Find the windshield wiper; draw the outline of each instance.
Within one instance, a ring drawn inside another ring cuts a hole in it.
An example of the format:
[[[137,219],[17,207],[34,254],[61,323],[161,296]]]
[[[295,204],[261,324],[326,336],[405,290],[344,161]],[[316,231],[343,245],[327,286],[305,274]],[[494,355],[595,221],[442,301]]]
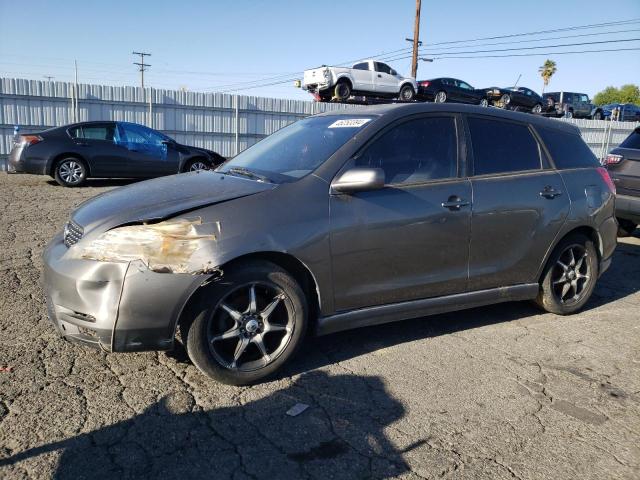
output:
[[[269,178],[263,175],[258,174],[244,167],[232,167],[226,172],[234,175],[238,175],[253,179],[262,182],[273,183]]]

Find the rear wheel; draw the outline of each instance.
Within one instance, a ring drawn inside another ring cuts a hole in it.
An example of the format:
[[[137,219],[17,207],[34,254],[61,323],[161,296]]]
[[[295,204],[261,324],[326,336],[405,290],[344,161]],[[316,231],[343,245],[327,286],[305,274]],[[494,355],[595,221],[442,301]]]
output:
[[[592,119],[597,120],[603,120],[604,118],[603,112],[599,110],[593,115]]]
[[[592,240],[581,234],[574,234],[561,241],[552,254],[546,267],[540,286],[540,290],[536,302],[540,307],[549,312],[561,315],[571,314],[581,309],[589,299],[593,291],[599,272],[597,252]]]
[[[566,111],[564,116],[566,117],[564,118],[572,119],[574,117],[574,113],[572,109],[570,109]]]
[[[213,282],[207,286],[199,306],[195,310],[195,317],[181,326],[183,340],[190,358],[199,370],[210,377],[224,383],[236,385],[246,385],[262,380],[277,371],[298,349],[305,335],[307,326],[307,302],[301,288],[289,273],[272,263],[260,261],[238,264],[218,282]]]
[[[502,94],[501,101],[502,105],[505,107],[509,105],[511,101],[511,96],[508,94],[504,94],[503,96]]]
[[[85,183],[88,171],[86,166],[83,161],[73,157],[61,159],[56,165],[54,171],[54,179],[61,185],[67,187],[78,187]]]
[[[542,105],[539,103],[535,105],[534,106],[532,109],[532,113],[536,114],[540,114],[542,111]]]
[[[447,100],[447,93],[444,91],[440,91],[438,92],[437,92],[434,98],[434,102],[437,103],[445,103]]]
[[[405,101],[412,101],[415,95],[415,91],[411,85],[403,85],[400,90],[399,95],[400,100]]]
[[[618,237],[626,237],[631,236],[637,227],[636,223],[626,219],[622,219],[618,218],[617,220],[619,225],[618,226]]]
[[[482,107],[488,107],[489,104],[487,99],[486,98],[482,98],[480,101],[479,105]]]
[[[340,80],[336,85],[334,89],[334,96],[337,100],[342,101],[347,100],[351,95],[351,86],[348,81],[344,80]]]

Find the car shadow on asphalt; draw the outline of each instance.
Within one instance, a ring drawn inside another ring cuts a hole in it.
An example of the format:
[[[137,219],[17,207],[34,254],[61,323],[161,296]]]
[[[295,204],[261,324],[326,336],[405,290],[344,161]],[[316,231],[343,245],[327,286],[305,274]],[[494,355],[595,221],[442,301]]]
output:
[[[424,444],[426,440],[396,446],[385,434],[386,429],[406,415],[404,407],[386,391],[383,381],[376,376],[329,375],[324,372],[312,372],[301,376],[288,387],[236,406],[202,410],[193,403],[168,396],[129,419],[64,440],[49,443],[0,459],[0,470],[22,461],[52,452],[61,452],[53,478],[60,479],[97,478],[250,478],[287,479],[311,477],[318,478],[390,478],[400,476],[411,470],[403,456]],[[307,409],[296,415],[286,413],[296,404],[308,405]]]

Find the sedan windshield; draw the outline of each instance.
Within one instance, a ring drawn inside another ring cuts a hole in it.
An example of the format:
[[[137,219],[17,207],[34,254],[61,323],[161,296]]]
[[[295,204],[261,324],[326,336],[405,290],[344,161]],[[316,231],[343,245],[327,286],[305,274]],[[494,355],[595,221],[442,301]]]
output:
[[[267,181],[277,183],[292,182],[312,172],[325,161],[370,121],[373,117],[332,115],[306,118],[286,127],[267,137],[224,164],[217,171],[225,174],[241,176],[259,181]]]

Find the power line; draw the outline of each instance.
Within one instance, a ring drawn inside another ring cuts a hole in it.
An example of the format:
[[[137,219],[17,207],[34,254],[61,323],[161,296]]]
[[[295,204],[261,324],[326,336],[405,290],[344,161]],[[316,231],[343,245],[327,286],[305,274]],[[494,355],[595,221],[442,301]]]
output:
[[[152,66],[149,64],[145,64],[144,61],[144,57],[147,56],[151,56],[151,54],[149,53],[139,52],[135,52],[135,51],[131,53],[134,55],[139,55],[140,57],[140,62],[133,62],[134,65],[138,65],[139,66],[139,70],[141,74],[141,86],[144,90],[144,72],[146,68]]]
[[[573,51],[561,52],[553,52],[517,54],[495,55],[467,56],[444,56],[433,58],[438,60],[445,59],[473,59],[496,58],[518,57],[529,56],[551,56],[556,55],[579,54],[606,52],[636,51],[640,50],[640,47],[633,47],[631,48],[607,49]]]
[[[487,53],[498,52],[515,51],[530,50],[546,48],[558,48],[572,46],[577,46],[616,43],[640,41],[640,38],[633,38],[631,39],[603,40],[604,41],[584,42],[538,46],[518,47],[502,49],[476,50],[470,51],[448,52],[420,52],[421,55],[428,55],[432,57],[437,57],[443,55],[474,54],[477,53]],[[408,57],[406,56],[396,58],[392,60],[400,60]]]

